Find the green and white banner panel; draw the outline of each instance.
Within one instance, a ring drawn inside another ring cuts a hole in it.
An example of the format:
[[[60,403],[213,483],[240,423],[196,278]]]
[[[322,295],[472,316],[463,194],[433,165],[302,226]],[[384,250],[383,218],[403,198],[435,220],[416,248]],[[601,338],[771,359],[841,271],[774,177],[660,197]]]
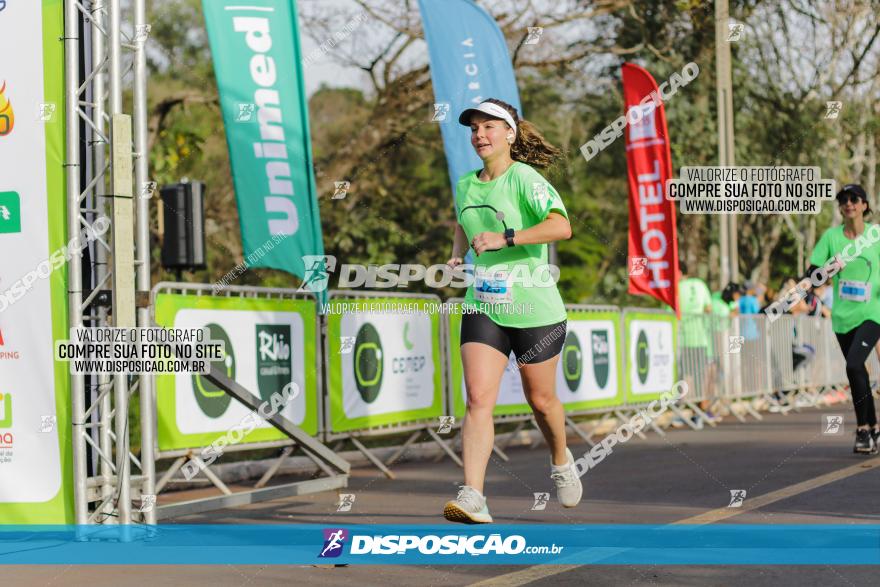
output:
[[[0,131],[0,524],[65,524],[73,521],[69,375],[66,363],[54,361],[54,341],[67,339],[66,200],[64,176],[63,5],[61,0],[31,0],[16,2],[0,2]]]
[[[368,298],[334,299],[331,294],[330,310],[327,316],[326,355],[328,390],[328,433],[333,434],[404,423],[425,419],[435,419],[444,414],[439,315],[436,311],[436,300],[421,298]]]
[[[623,371],[620,349],[619,313],[608,310],[599,312],[569,308],[566,338],[557,370],[556,390],[558,396],[569,412],[622,405],[624,396]],[[448,317],[449,346],[448,355],[453,412],[457,420],[463,418],[466,411],[466,392],[460,350],[460,330],[462,317],[461,313],[451,313]],[[530,415],[531,409],[525,398],[518,366],[512,352],[500,384],[498,400],[493,415]]]
[[[262,299],[256,298],[199,296],[161,293],[156,296],[155,319],[157,325],[168,328],[207,328],[212,340],[219,340],[225,343],[225,357],[218,363],[230,377],[266,402],[292,381],[301,390],[280,413],[310,435],[318,435],[317,324],[316,302],[308,299]],[[230,396],[198,374],[181,373],[157,375],[157,414],[158,448],[163,451],[207,446],[243,421],[251,412]],[[261,418],[259,424],[242,438],[241,443],[258,442],[288,438]]]
[[[627,404],[648,402],[659,398],[661,394],[672,390],[677,378],[676,354],[677,334],[675,315],[670,312],[653,312],[635,309],[624,309],[624,330],[626,335],[627,391]]]
[[[624,402],[623,363],[621,359],[620,330],[620,313],[614,310],[594,311],[568,308],[567,332],[558,367],[556,388],[558,396],[564,405],[567,412],[572,412],[619,406]]]

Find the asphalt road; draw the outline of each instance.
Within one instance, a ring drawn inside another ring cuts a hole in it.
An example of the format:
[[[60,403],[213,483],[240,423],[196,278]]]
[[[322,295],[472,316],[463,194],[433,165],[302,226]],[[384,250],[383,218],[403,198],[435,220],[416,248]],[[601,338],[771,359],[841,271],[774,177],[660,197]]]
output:
[[[544,511],[532,511],[534,492],[552,491],[546,446],[511,448],[507,464],[492,456],[485,490],[495,522],[510,524],[560,523],[564,524],[633,523],[769,524],[880,523],[880,458],[859,457],[851,452],[854,426],[850,403],[784,415],[764,414],[764,420],[741,423],[729,416],[717,428],[669,430],[665,439],[650,432],[646,441],[636,438],[621,446],[583,477],[585,488],[583,503],[575,509],[562,509],[552,498]],[[226,566],[220,567],[70,566],[4,567],[4,585],[158,586],[201,585],[240,587],[248,585],[406,586],[525,585],[561,587],[571,585],[710,585],[759,587],[765,585],[857,585],[878,583],[877,568],[852,566],[576,566],[572,567],[472,566]],[[453,462],[408,461],[404,458],[393,467],[398,479],[390,480],[373,468],[354,468],[347,492],[357,496],[350,512],[336,512],[336,492],[291,498],[175,519],[180,523],[298,523],[325,526],[339,524],[449,524],[442,517],[443,502],[455,496],[462,472]],[[823,414],[845,414],[844,435],[822,435]],[[741,508],[728,508],[732,488],[747,491]],[[572,438],[570,446],[576,457],[588,447]]]

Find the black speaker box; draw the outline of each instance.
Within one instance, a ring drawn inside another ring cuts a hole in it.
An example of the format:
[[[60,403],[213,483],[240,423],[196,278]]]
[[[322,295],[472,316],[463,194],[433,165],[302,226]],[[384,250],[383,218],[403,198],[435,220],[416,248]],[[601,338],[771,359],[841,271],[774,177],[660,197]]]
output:
[[[164,234],[161,252],[161,263],[164,268],[178,270],[191,270],[204,269],[206,265],[205,257],[204,218],[204,183],[196,181],[168,185],[160,190],[164,217]]]

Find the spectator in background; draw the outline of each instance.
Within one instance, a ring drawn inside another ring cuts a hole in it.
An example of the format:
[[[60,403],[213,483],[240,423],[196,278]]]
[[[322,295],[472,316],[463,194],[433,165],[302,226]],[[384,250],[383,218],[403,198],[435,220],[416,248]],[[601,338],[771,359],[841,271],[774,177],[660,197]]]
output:
[[[770,287],[768,287],[765,292],[764,301],[761,305],[760,309],[760,313],[766,313],[768,307],[772,305],[778,297],[780,292]]]
[[[821,288],[822,292],[821,299],[825,307],[826,307],[830,310],[832,310],[834,295],[834,291],[832,287],[828,287],[827,284]]]
[[[755,285],[755,296],[758,303],[759,308],[766,304],[768,299],[773,299],[770,295],[769,288],[764,284],[759,283]]]
[[[706,412],[708,416],[716,421],[720,421],[720,417],[713,413],[711,405],[716,395],[716,385],[724,375],[724,366],[721,360],[722,353],[726,352],[731,326],[731,316],[737,315],[736,300],[741,296],[741,285],[731,282],[720,292],[713,292],[712,297],[712,335],[710,341],[710,360],[707,375],[707,389],[705,394],[706,402],[701,408]]]
[[[740,297],[739,302],[739,311],[740,315],[758,314],[760,310],[760,305],[756,296],[756,285],[751,281],[746,281],[744,285],[745,294]]]
[[[798,342],[797,322],[791,321],[791,373],[807,365],[814,359],[816,352],[815,346],[807,343]],[[773,387],[778,388],[784,386],[786,374],[784,357],[780,356],[771,344],[771,367],[773,374]],[[769,407],[770,412],[783,412],[791,408],[788,397],[792,390],[788,389],[783,391],[777,391],[773,394],[778,403]],[[768,306],[776,301],[783,302],[790,291],[796,287],[797,279],[788,276],[781,282],[779,292],[774,301],[769,301]],[[800,300],[784,312],[785,315],[794,317],[810,315],[811,309],[805,298]]]
[[[807,293],[804,300],[807,307],[807,312],[808,316],[830,318],[831,314],[831,310],[829,306],[826,306],[823,297],[827,289],[827,284],[823,283],[823,284],[815,288],[811,291]]]
[[[760,307],[756,295],[756,285],[750,281],[744,283],[745,293],[739,299],[740,326],[741,326],[739,334],[743,337],[743,342],[741,354],[742,366],[747,366],[760,359],[761,350],[759,337],[760,328],[764,324],[752,316],[760,314]]]
[[[739,315],[739,300],[743,294],[743,289],[742,285],[734,282],[729,282],[721,294],[721,299],[727,302],[730,308],[730,316],[734,317]]]
[[[706,378],[710,371],[711,349],[710,345],[711,331],[709,322],[712,311],[712,300],[710,290],[703,280],[689,275],[687,265],[680,260],[681,278],[678,285],[679,305],[681,316],[680,370],[684,375],[684,379],[695,392],[698,397],[705,397],[707,387]],[[709,403],[704,399],[701,403],[701,407]],[[695,418],[696,422],[701,422],[699,418]]]

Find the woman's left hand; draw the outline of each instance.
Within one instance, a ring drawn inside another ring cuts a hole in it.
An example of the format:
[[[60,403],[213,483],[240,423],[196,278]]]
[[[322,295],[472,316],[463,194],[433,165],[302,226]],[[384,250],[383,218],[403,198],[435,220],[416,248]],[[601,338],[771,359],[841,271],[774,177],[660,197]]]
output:
[[[470,244],[478,257],[482,252],[498,250],[506,246],[506,239],[502,233],[484,232],[476,235]]]

